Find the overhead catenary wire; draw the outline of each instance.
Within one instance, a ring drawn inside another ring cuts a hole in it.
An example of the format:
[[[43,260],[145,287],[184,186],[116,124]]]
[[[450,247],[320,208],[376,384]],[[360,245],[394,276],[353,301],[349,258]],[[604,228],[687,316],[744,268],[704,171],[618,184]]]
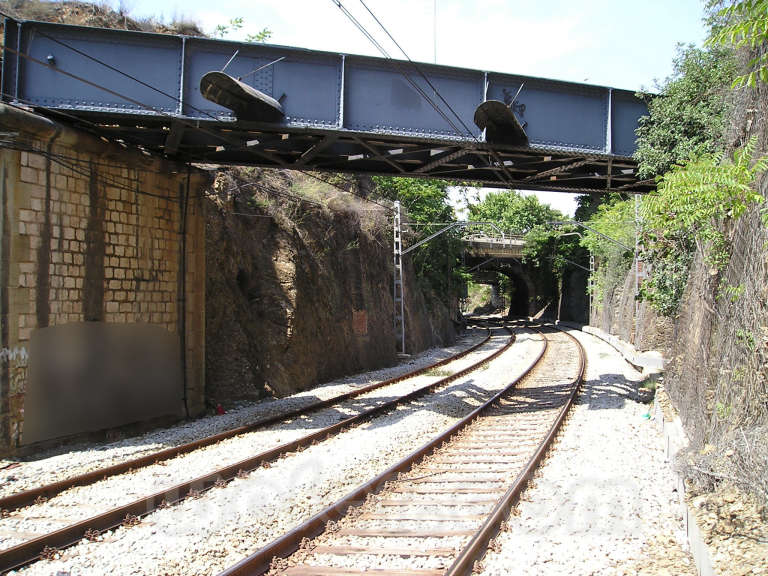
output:
[[[106,68],[123,76],[172,100],[177,103],[181,103],[181,99],[176,95],[170,94],[124,71],[69,44],[42,32],[39,32],[40,36],[44,37]],[[298,171],[317,179],[366,201],[378,204],[387,209],[392,211],[391,207],[387,207],[367,198],[349,191],[345,191],[333,183],[321,179],[314,175],[300,169]],[[218,123],[223,123],[220,118],[187,102],[185,104],[188,108],[206,116]],[[243,77],[245,77],[254,73],[266,67],[274,64],[286,58],[281,57],[250,72]],[[136,104],[146,107],[161,115],[162,111],[135,100]],[[236,52],[224,68],[237,56]],[[173,118],[171,115],[165,114],[167,116]],[[0,14],[7,15],[0,11]]]
[[[408,82],[430,105],[449,125],[458,136],[462,136],[461,132],[454,122],[450,119],[444,111],[440,109],[434,101],[430,97],[402,68],[392,57],[389,53],[370,33],[339,0],[331,0],[331,2],[339,8],[342,12],[385,57],[390,60],[397,70]]]
[[[18,145],[0,144],[0,148],[11,149],[23,152],[37,154],[49,159],[60,166],[86,178],[92,177],[90,172],[76,166],[75,161],[72,161],[70,157],[48,152],[46,151]],[[122,183],[115,180],[113,175],[107,175],[99,172],[98,176],[104,183],[110,187],[133,194],[138,194],[159,199],[178,201],[180,197],[172,194],[163,195],[131,188]],[[130,179],[129,182],[134,183],[137,179]]]
[[[442,95],[417,63],[412,60],[403,48],[397,41],[385,26],[368,6],[364,0],[360,0],[360,2],[366,10],[400,51],[407,60],[414,68],[443,103],[456,118],[471,137],[477,141],[473,131],[471,130],[460,116]]]
[[[49,159],[53,162],[72,172],[85,178],[90,178],[93,174],[87,169],[93,166],[112,168],[112,164],[90,160],[85,161],[77,157],[48,151],[18,144],[0,144],[0,148],[12,149],[28,153],[37,154]],[[172,194],[162,195],[127,186],[137,183],[138,178],[123,177],[123,182],[117,181],[117,176],[100,172],[96,175],[107,186],[132,194],[137,194],[154,198],[175,201],[179,200],[179,196]],[[248,186],[259,188],[271,194],[288,198],[298,201],[305,202],[319,206],[323,206],[322,204],[300,196],[291,194],[263,184],[259,182],[250,182],[235,188],[240,189]],[[168,171],[150,170],[142,168],[141,172],[166,175]],[[305,173],[329,185],[334,184],[317,177],[309,173]],[[207,193],[190,196],[194,198],[207,197]],[[87,168],[77,167],[78,163],[87,164]]]
[[[231,143],[226,137],[206,130],[198,125],[169,114],[160,109],[123,95],[104,86],[59,69],[47,63],[38,60],[12,49],[7,48],[13,53],[95,87],[104,90],[112,95],[126,100],[134,104],[150,110],[156,114],[176,120],[187,126],[213,136],[223,141]],[[458,128],[426,93],[399,67],[386,50],[344,6],[339,0],[332,0],[351,20],[370,41],[381,51],[383,55],[394,63],[400,72],[408,81],[448,123],[457,134],[461,137],[461,132]],[[166,92],[69,44],[40,31],[40,35],[78,54],[152,90],[178,103],[182,102],[178,96]],[[475,141],[479,142],[472,132],[460,117],[416,64],[409,58],[407,54],[365,4],[362,3],[419,73],[460,122]],[[186,103],[188,107],[210,118],[218,123],[224,123],[220,118],[190,104]],[[363,200],[375,203],[371,199],[352,193]],[[344,190],[332,183],[325,182],[347,193],[352,192]],[[261,152],[250,150],[254,154],[264,156]],[[241,142],[235,142],[235,146],[242,147]],[[0,11],[3,16],[11,16],[1,11]],[[509,172],[501,163],[504,171]]]
[[[0,148],[12,149],[28,153],[37,154],[49,159],[53,162],[72,172],[85,178],[92,178],[92,173],[85,168],[79,168],[77,164],[86,162],[75,156],[71,156],[20,145],[0,144]],[[115,176],[102,173],[97,173],[98,178],[107,186],[132,194],[137,194],[159,199],[176,201],[180,198],[173,194],[163,195],[145,191],[126,185],[136,183],[139,178],[124,178],[125,182],[118,182]],[[248,182],[242,185],[227,189],[227,191],[249,187],[255,187],[274,195],[323,207],[324,205],[310,199],[283,191],[273,187],[267,186],[260,182]],[[94,162],[88,159],[87,163],[88,167],[93,165],[108,168],[113,167],[108,162]],[[168,171],[152,170],[146,170],[142,168],[141,172],[166,175]],[[303,173],[315,178],[328,185],[335,185],[310,173]],[[208,192],[197,195],[189,196],[193,198],[199,198],[209,196]],[[365,200],[365,198],[353,192],[340,189],[345,192]],[[384,209],[391,210],[386,206],[370,200]]]
[[[411,85],[450,126],[459,137],[464,137],[461,131],[447,115],[402,68],[363,25],[349,11],[340,0],[331,0],[347,17],[379,50],[394,65],[397,70]],[[359,0],[365,8],[405,57],[410,64],[426,82],[436,95],[446,106],[463,127],[476,144],[482,144],[474,133],[429,79],[416,62],[412,60],[393,36],[363,0]],[[507,167],[492,147],[489,152],[509,180],[507,183],[511,183],[514,178]],[[491,166],[491,162],[474,152],[479,158]]]
[[[413,61],[410,57],[389,31],[363,0],[359,1],[397,47],[403,55],[430,87],[434,91],[437,96],[457,119],[477,145],[481,143],[474,133],[450,104],[442,95],[417,63]],[[515,180],[504,163],[492,147],[489,151],[509,179]],[[521,84],[518,94],[522,88]]]

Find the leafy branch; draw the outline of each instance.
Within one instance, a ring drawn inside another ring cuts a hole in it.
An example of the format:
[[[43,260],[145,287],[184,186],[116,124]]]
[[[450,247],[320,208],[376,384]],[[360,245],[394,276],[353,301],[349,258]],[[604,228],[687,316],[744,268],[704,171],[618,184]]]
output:
[[[698,249],[705,257],[714,274],[725,269],[729,260],[729,242],[723,231],[723,221],[738,219],[752,205],[763,202],[763,197],[753,189],[756,178],[768,169],[768,156],[754,160],[756,141],[754,136],[745,146],[735,151],[732,159],[724,158],[722,154],[708,154],[674,167],[661,178],[656,193],[649,195],[643,203],[643,239],[645,258],[653,264],[652,276],[642,287],[641,296],[651,302],[663,315],[672,315],[676,310],[684,289],[693,252]]]
[[[768,83],[768,52],[764,49],[768,43],[768,0],[742,0],[720,10],[717,15],[726,23],[711,34],[707,42],[712,45],[743,47],[758,53],[749,62],[750,71],[746,74],[737,76],[733,83],[734,88],[746,86],[752,87],[756,86],[757,82]]]
[[[213,30],[212,35],[217,38],[224,38],[242,29],[244,25],[244,17],[236,17],[229,20],[228,24],[218,24]],[[272,37],[272,31],[266,27],[255,34],[247,34],[245,38],[246,42],[252,43],[256,42],[261,43],[265,42]]]

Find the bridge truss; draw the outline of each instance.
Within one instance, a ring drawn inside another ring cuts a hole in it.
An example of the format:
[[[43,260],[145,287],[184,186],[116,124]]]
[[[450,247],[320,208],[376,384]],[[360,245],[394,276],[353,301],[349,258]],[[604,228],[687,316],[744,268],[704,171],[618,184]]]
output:
[[[645,192],[654,188],[654,182],[638,180],[633,156],[638,119],[648,112],[645,103],[629,91],[538,78],[278,46],[6,19],[2,69],[2,99],[7,103],[22,106],[112,140],[139,147],[149,153],[193,163],[227,164],[451,179],[493,187],[578,192]],[[280,119],[246,118],[205,98],[200,81],[207,73],[225,68],[227,75],[280,106]],[[523,130],[523,140],[505,137],[503,127],[482,130],[475,122],[479,108],[487,102],[502,102],[509,107],[509,120]]]

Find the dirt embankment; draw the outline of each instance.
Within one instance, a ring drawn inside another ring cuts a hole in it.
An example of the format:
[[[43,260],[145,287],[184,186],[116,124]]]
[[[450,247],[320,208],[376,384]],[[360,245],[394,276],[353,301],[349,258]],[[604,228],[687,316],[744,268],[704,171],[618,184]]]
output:
[[[213,404],[268,395],[286,395],[347,373],[389,365],[397,359],[393,329],[391,229],[387,213],[299,173],[249,169],[220,174],[207,211],[206,385],[208,398]],[[445,305],[427,297],[411,281],[407,286],[408,353],[452,341],[456,333]]]
[[[0,0],[0,11],[19,19],[52,22],[73,25],[173,34],[183,34],[193,36],[204,36],[203,32],[197,23],[184,18],[176,18],[169,21],[163,21],[153,18],[136,19],[130,16],[124,8],[114,10],[106,4],[75,1],[60,2],[48,0]]]

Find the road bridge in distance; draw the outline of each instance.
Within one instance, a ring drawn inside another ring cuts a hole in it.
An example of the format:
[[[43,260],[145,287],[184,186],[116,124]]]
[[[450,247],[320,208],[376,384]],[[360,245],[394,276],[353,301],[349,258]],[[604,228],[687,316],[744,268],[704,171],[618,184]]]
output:
[[[518,259],[522,258],[525,245],[525,241],[523,236],[509,236],[503,237],[497,236],[473,235],[462,239],[466,255],[473,258],[488,259]]]
[[[147,153],[195,163],[245,165],[338,172],[438,178],[504,188],[558,190],[573,192],[647,192],[655,187],[654,181],[639,181],[633,156],[638,119],[647,113],[646,103],[630,91],[531,77],[277,46],[6,19],[2,69],[2,99],[114,141],[140,147]]]

